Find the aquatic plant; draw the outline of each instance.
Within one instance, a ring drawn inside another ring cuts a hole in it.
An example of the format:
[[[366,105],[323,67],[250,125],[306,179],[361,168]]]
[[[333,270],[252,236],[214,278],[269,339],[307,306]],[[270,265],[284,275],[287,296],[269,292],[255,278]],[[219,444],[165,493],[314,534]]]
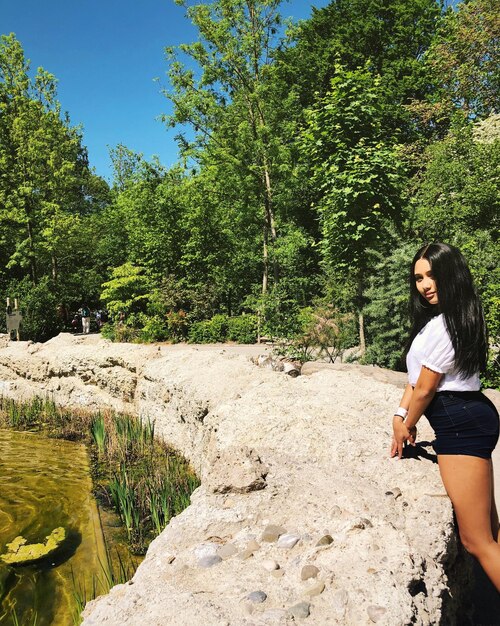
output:
[[[28,623],[23,615],[23,620],[22,625],[19,621],[16,610],[12,609],[10,616],[13,626],[37,626],[38,620],[38,616],[37,612],[34,612],[29,622]]]
[[[134,522],[138,516],[133,514],[135,506],[135,500],[133,491],[130,487],[126,470],[122,466],[120,474],[115,474],[114,478],[109,483],[109,488],[115,508],[119,515],[126,529],[128,538],[130,541],[134,528]]]
[[[106,443],[106,430],[104,417],[100,412],[92,419],[91,426],[91,430],[92,436],[97,447],[99,453],[104,455]]]

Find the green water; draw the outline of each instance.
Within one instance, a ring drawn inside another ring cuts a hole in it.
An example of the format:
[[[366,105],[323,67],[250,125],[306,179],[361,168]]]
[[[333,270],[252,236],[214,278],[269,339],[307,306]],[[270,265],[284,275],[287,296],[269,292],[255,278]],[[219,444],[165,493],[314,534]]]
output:
[[[13,625],[12,612],[16,611],[19,624],[29,626],[36,612],[38,626],[71,626],[74,609],[72,571],[78,583],[90,590],[92,577],[103,572],[98,560],[104,563],[104,546],[97,507],[91,492],[92,488],[87,451],[82,444],[61,440],[50,439],[41,435],[0,429],[0,555],[7,551],[5,545],[20,534],[31,543],[40,543],[57,527],[62,526],[66,529],[67,539],[62,550],[55,557],[39,564],[21,567],[6,567],[0,559],[0,625]]]

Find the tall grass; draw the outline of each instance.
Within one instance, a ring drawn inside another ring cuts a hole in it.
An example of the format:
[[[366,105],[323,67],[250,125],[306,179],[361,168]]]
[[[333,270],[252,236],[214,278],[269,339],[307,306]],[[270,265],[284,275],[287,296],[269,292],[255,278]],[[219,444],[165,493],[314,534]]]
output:
[[[93,417],[91,424],[91,433],[94,441],[97,447],[99,454],[104,454],[105,450],[106,440],[106,434],[105,421],[103,415],[100,413]]]
[[[12,626],[37,626],[38,622],[38,615],[36,611],[33,614],[28,623],[24,617],[22,622],[20,622],[15,609],[11,611],[10,617],[12,621]]]

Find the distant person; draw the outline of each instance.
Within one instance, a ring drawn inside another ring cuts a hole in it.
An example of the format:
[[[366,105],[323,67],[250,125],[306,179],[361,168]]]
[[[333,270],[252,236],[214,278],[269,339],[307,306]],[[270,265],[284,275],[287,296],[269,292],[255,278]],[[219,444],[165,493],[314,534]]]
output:
[[[82,331],[85,335],[90,333],[90,310],[87,304],[83,304],[81,308],[82,322]]]
[[[461,540],[466,550],[476,557],[496,589],[500,592],[500,568],[499,521],[493,493],[493,470],[491,456],[499,437],[499,417],[495,406],[480,390],[480,372],[485,371],[488,349],[487,332],[481,305],[470,271],[463,256],[457,248],[443,243],[432,243],[421,248],[413,259],[410,278],[410,306],[413,324],[406,358],[409,382],[393,419],[393,434],[391,455],[401,459],[405,443],[415,445],[417,422],[424,413],[435,433],[433,448],[436,453],[441,477],[455,512]]]
[[[74,333],[78,332],[80,325],[80,318],[78,314],[75,314],[71,322],[71,327]]]

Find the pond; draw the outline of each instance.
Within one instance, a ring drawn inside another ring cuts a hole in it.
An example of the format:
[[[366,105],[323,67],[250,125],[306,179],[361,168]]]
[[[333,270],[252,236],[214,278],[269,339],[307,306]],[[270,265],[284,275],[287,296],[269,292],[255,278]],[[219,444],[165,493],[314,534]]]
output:
[[[55,528],[62,527],[66,530],[66,539],[55,556],[35,564],[23,566],[7,566],[0,559],[0,625],[16,624],[14,613],[20,625],[30,626],[36,617],[37,626],[67,626],[74,623],[75,604],[74,591],[77,587],[90,591],[97,575],[102,577],[106,556],[100,517],[97,505],[92,493],[92,481],[90,475],[88,452],[83,444],[59,439],[51,439],[40,434],[0,429],[0,555],[7,551],[6,544],[21,534],[29,543],[43,543]]]

